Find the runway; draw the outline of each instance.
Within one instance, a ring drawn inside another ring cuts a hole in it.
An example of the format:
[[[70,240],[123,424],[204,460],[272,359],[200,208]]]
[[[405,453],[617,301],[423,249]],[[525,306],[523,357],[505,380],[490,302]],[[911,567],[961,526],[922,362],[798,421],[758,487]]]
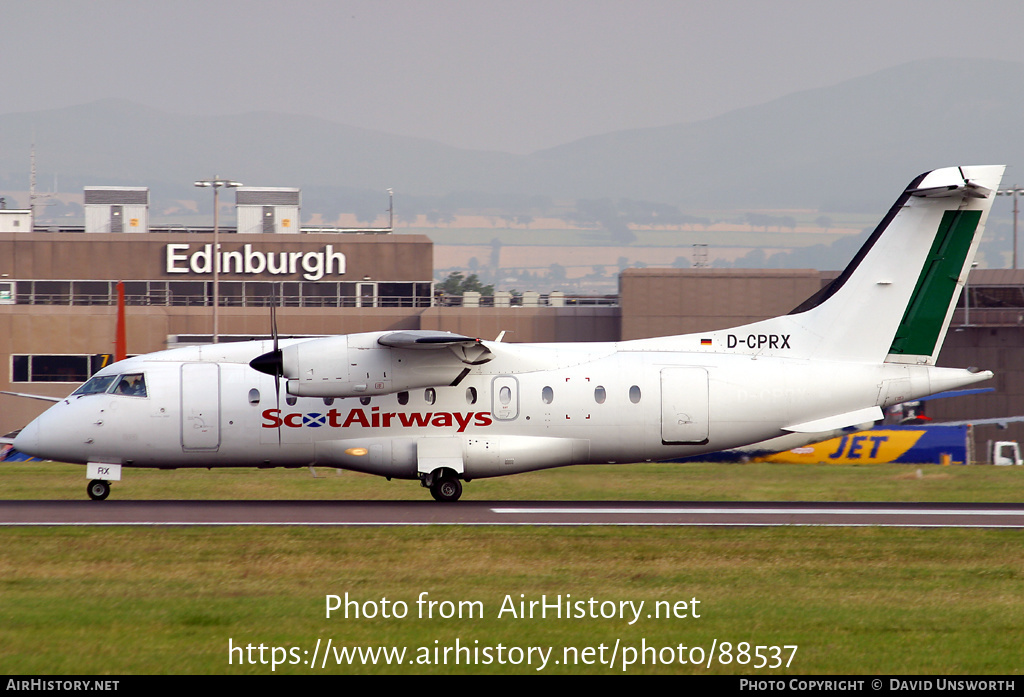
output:
[[[552,502],[466,501],[448,504],[427,501],[19,501],[0,501],[0,526],[420,526],[443,525],[482,526],[808,526],[951,527],[1024,528],[1024,504],[944,503],[683,502]]]

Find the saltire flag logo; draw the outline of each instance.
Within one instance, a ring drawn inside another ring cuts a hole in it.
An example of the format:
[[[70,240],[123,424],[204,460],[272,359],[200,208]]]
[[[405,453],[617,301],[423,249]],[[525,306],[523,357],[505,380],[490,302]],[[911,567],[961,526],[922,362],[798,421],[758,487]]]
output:
[[[302,416],[304,426],[315,427],[326,426],[326,419],[325,415],[317,413],[309,413]]]

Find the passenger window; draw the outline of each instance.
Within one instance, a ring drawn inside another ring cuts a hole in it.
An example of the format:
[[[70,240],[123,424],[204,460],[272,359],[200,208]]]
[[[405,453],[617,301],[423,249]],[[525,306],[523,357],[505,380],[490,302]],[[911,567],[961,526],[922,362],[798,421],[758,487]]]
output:
[[[595,401],[599,404],[603,404],[606,400],[606,389],[602,386],[597,386],[594,393]]]
[[[335,398],[331,397],[326,397],[322,399],[325,406],[330,406],[334,404]]]
[[[366,406],[370,404],[371,400],[371,398],[367,396],[364,396],[359,398],[360,404],[364,406]]]
[[[260,401],[260,394],[259,389],[253,388],[249,390],[248,396],[248,400],[251,405],[258,405]]]
[[[297,402],[297,397],[293,396],[287,396],[285,401],[288,406],[295,406]]]
[[[545,386],[542,391],[542,401],[546,404],[551,404],[553,401],[553,388],[549,386]]]
[[[639,387],[635,385],[630,387],[629,392],[629,398],[632,403],[637,404],[641,399],[641,391]]]
[[[469,387],[466,391],[466,397],[467,403],[471,405],[476,403],[478,398],[477,390],[473,387]]]
[[[426,403],[431,405],[435,403],[436,399],[436,392],[434,388],[427,388],[424,393],[424,399]]]
[[[502,386],[499,391],[499,400],[501,404],[506,406],[510,404],[512,395],[510,387],[506,386]]]
[[[397,393],[397,400],[400,405],[404,405],[408,404],[409,400],[409,392],[405,391]]]

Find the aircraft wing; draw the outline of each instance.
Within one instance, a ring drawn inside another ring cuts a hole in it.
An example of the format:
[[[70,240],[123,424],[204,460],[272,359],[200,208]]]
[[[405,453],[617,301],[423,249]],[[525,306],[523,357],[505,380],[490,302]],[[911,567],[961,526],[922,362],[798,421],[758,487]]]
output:
[[[480,342],[480,339],[440,331],[422,330],[409,330],[386,334],[377,340],[380,345],[396,348],[411,348],[422,349],[441,348],[452,345],[474,345]]]
[[[1005,428],[1009,423],[1024,422],[1024,415],[1019,416],[1015,416],[996,418],[974,419],[954,421],[931,422],[936,425],[945,426],[974,425],[974,426],[983,425],[999,425]]]
[[[467,336],[428,330],[405,330],[391,332],[354,334],[320,338],[285,346],[257,357],[250,362],[251,367],[266,374],[285,379],[288,393],[297,396],[346,398],[387,394],[413,388],[456,385],[470,372],[471,368],[491,361],[496,356],[482,340]]]
[[[479,339],[446,332],[426,330],[410,330],[386,334],[378,339],[377,343],[383,346],[395,349],[427,350],[449,348],[461,362],[470,365],[478,365],[490,361],[494,356],[490,349]]]
[[[8,395],[45,401],[56,403],[61,401],[65,398],[61,398],[49,396],[15,392],[5,391],[0,391],[0,394],[6,394]]]

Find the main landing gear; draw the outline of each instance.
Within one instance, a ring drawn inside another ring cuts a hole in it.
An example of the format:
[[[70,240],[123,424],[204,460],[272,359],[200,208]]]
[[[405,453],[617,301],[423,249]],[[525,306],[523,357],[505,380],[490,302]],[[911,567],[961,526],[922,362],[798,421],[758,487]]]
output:
[[[96,479],[89,482],[87,486],[87,493],[92,500],[104,500],[109,496],[111,488],[109,482],[104,480]]]
[[[461,496],[463,487],[457,473],[449,469],[440,469],[425,476],[422,481],[422,485],[429,488],[432,496],[436,500],[442,502],[456,502]]]

